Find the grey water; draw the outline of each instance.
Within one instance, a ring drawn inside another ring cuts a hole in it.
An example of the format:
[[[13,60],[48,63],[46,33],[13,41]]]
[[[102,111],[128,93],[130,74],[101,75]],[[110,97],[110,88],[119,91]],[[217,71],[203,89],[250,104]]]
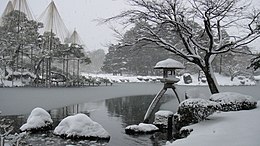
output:
[[[26,120],[31,110],[35,107],[43,107],[50,113],[54,121],[54,127],[65,117],[78,113],[84,113],[91,117],[90,118],[99,123],[110,133],[111,137],[110,141],[78,141],[66,140],[52,134],[52,130],[45,133],[31,134],[24,140],[33,145],[109,145],[113,146],[152,145],[165,145],[166,141],[171,138],[167,132],[158,132],[153,134],[141,135],[126,135],[124,129],[127,125],[137,124],[143,121],[143,118],[146,111],[155,94],[162,88],[162,84],[139,83],[137,84],[120,84],[112,86],[104,87],[74,88],[67,88],[69,89],[59,88],[48,89],[40,88],[0,88],[0,110],[2,113],[0,119],[8,118],[13,120],[14,132],[19,132],[19,127],[26,122]],[[253,96],[258,100],[260,100],[260,85],[255,86],[226,86],[220,87],[221,91],[237,92]],[[158,109],[169,110],[176,112],[178,105],[178,103],[171,91],[167,91],[167,95],[163,98],[157,108]],[[180,97],[184,100],[184,95],[186,91],[192,88],[197,88],[197,91],[209,96],[210,94],[206,86],[177,86],[177,91]]]

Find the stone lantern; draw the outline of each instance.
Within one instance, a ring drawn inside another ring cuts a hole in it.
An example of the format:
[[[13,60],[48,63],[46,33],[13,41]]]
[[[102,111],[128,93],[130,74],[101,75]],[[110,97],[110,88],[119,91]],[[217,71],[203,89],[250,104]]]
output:
[[[162,61],[161,61],[156,64],[154,68],[155,69],[162,69],[163,71],[163,77],[164,78],[160,79],[163,84],[164,82],[164,86],[163,87],[157,94],[150,105],[146,113],[144,118],[144,122],[148,122],[148,118],[149,118],[152,112],[155,108],[157,104],[169,87],[170,88],[171,88],[175,94],[177,98],[179,103],[180,103],[180,100],[178,95],[175,89],[176,89],[174,85],[176,83],[181,79],[177,78],[176,79],[175,72],[176,74],[176,69],[183,69],[185,68],[183,64],[175,60],[171,59],[167,59]]]
[[[167,59],[162,61],[161,61],[156,64],[154,68],[155,69],[162,69],[163,71],[163,78],[160,80],[165,84],[173,84],[178,82],[179,80],[180,79],[176,78],[175,73],[176,73],[176,69],[183,69],[185,68],[183,64],[175,60],[171,59]]]

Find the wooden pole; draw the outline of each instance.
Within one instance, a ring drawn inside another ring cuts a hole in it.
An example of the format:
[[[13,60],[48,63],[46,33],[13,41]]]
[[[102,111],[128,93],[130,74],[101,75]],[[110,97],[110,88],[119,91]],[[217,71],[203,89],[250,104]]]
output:
[[[49,65],[48,64],[49,60],[50,59],[46,58],[46,64],[45,77],[45,87],[47,87],[48,83],[48,69]]]
[[[66,57],[66,86],[68,86],[69,80],[69,65],[68,54]]]
[[[42,76],[41,81],[41,85],[42,87],[42,83],[44,80],[44,68],[45,60],[44,58],[41,66],[41,76]]]
[[[62,61],[62,74],[66,76],[65,73],[65,56],[63,56]],[[65,82],[63,82],[63,87],[65,84]]]
[[[77,59],[77,86],[79,86],[79,78],[80,70],[79,72],[80,66],[80,61],[81,60]]]

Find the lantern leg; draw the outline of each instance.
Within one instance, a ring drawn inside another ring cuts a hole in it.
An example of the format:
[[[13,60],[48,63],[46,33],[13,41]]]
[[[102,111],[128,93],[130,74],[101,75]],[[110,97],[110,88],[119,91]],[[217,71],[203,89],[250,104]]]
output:
[[[146,112],[144,119],[144,123],[148,123],[149,120],[148,119],[150,116],[152,112],[155,108],[158,103],[164,94],[167,90],[167,88],[162,88],[160,91],[155,97],[151,103],[147,111]]]
[[[173,87],[172,89],[176,96],[179,103],[180,103],[180,100],[178,95],[175,89],[177,88]]]

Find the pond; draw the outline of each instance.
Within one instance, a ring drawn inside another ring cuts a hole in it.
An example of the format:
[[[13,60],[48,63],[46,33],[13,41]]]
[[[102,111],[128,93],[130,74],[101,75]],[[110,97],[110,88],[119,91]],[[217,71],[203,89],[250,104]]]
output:
[[[25,140],[32,145],[109,145],[113,146],[152,145],[165,145],[167,139],[172,138],[165,132],[158,132],[153,134],[141,135],[129,135],[125,134],[124,128],[129,125],[141,123],[145,113],[151,101],[162,86],[162,84],[146,84],[140,83],[138,84],[122,84],[109,87],[81,88],[55,89],[27,88],[16,88],[0,89],[0,108],[2,112],[2,116],[0,120],[4,118],[8,118],[13,120],[14,132],[18,132],[21,125],[25,123],[28,116],[28,114],[33,107],[38,106],[45,108],[51,115],[54,121],[54,128],[63,118],[76,113],[84,113],[91,117],[93,120],[99,123],[110,133],[111,137],[110,141],[77,141],[65,140],[57,136],[54,136],[51,131],[43,133],[29,135]],[[260,101],[260,85],[255,86],[228,86],[220,87],[220,91],[228,91],[237,92],[250,95]],[[176,112],[178,105],[176,98],[172,96],[172,92],[167,91],[167,92],[157,109],[162,109],[169,110]],[[183,99],[185,91],[195,87],[193,86],[177,86],[177,91]],[[203,93],[207,96],[209,96],[209,92],[207,86],[196,86],[199,92]]]
[[[174,134],[174,130],[170,135],[165,131],[157,132],[153,134],[145,134],[131,135],[125,134],[124,130],[126,126],[139,123],[143,121],[144,115],[148,107],[154,96],[155,95],[148,95],[146,96],[139,96],[125,97],[102,100],[103,101],[85,103],[68,106],[61,108],[48,111],[51,115],[54,122],[54,127],[56,127],[61,120],[66,117],[78,113],[83,113],[87,114],[90,118],[99,123],[110,133],[111,137],[110,141],[78,141],[66,140],[52,134],[51,130],[46,132],[35,134],[31,134],[27,136],[24,140],[27,144],[36,145],[78,145],[76,144],[85,145],[108,145],[114,146],[133,145],[165,145],[166,141],[172,139],[172,135]],[[27,121],[28,114],[24,115],[14,116],[4,116],[0,118],[13,119],[14,132],[19,132],[19,127]],[[168,102],[174,102],[172,96],[165,95],[157,108],[157,110],[165,104],[166,106]],[[176,108],[171,107],[173,111]],[[151,116],[151,121],[153,118]]]

